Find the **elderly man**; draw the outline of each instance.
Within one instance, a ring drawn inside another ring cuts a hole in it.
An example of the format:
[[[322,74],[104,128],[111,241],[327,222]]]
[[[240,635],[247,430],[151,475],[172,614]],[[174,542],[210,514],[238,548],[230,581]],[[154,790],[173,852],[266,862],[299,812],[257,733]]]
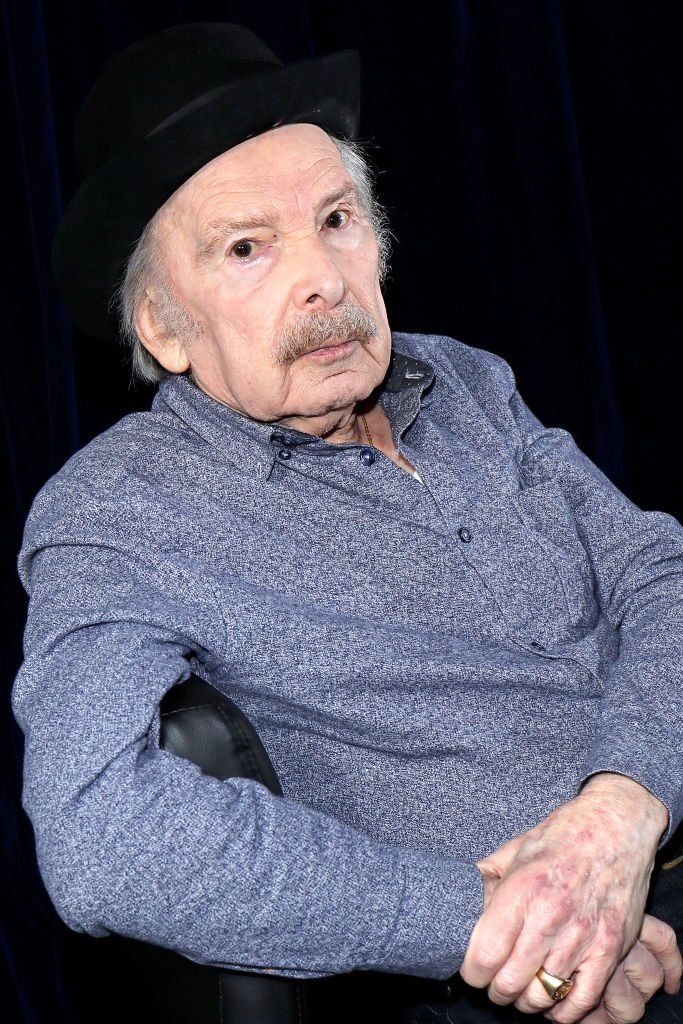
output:
[[[126,418],[77,454],[37,496],[19,564],[31,598],[25,661],[14,691],[16,713],[27,735],[25,799],[47,888],[66,923],[99,936],[112,931],[172,948],[197,961],[303,978],[365,970],[444,980],[458,971],[469,985],[487,989],[491,1002],[473,1019],[497,1019],[496,1003],[550,1012],[557,1021],[637,1019],[655,988],[677,989],[681,963],[671,929],[643,913],[656,854],[683,815],[680,761],[683,532],[670,517],[641,513],[611,486],[562,431],[544,429],[526,408],[503,361],[449,339],[390,333],[380,286],[386,255],[386,230],[353,138],[358,118],[355,57],[344,53],[283,68],[261,42],[238,26],[198,25],[175,28],[133,46],[104,71],[79,118],[78,141],[85,182],[66,213],[54,254],[58,280],[77,320],[94,334],[108,333],[115,291],[139,373],[161,382],[150,413]],[[158,707],[165,693],[192,670],[234,699],[254,722],[283,783],[283,798],[246,779],[218,781],[158,746]],[[469,1019],[467,987],[419,1011],[408,996],[400,1020]]]

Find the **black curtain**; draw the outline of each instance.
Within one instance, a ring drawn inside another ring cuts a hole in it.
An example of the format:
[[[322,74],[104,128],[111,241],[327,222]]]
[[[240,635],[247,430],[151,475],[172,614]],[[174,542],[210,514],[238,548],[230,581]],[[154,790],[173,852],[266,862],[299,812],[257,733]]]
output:
[[[7,695],[18,665],[25,603],[13,568],[24,519],[35,492],[69,455],[120,416],[149,404],[150,391],[132,387],[119,351],[73,332],[49,273],[49,245],[64,202],[77,186],[71,134],[75,113],[105,60],[138,37],[179,21],[234,20],[250,26],[286,61],[348,47],[360,49],[363,68],[362,134],[380,171],[379,185],[397,240],[387,298],[392,327],[446,333],[500,353],[512,363],[527,401],[545,422],[567,427],[593,459],[640,505],[682,514],[679,462],[680,313],[674,290],[674,255],[680,235],[680,38],[673,3],[599,0],[439,0],[409,8],[384,0],[331,4],[317,0],[191,2],[2,0],[5,132],[3,313],[6,330],[0,392],[2,435],[0,454],[4,498],[2,691]],[[5,702],[2,718],[0,1014],[7,1021],[90,1021],[86,972],[88,941],[71,934],[58,922],[36,873],[30,828],[19,807],[21,741]]]

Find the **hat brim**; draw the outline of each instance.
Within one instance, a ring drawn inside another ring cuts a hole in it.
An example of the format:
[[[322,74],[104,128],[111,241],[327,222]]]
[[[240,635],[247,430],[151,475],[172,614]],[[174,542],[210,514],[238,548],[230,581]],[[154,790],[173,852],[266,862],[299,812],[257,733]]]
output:
[[[282,124],[313,123],[345,139],[358,135],[360,62],[356,51],[341,52],[277,67],[231,84],[226,90],[159,129],[107,162],[83,183],[67,207],[54,242],[52,256],[53,270],[60,292],[77,325],[87,334],[97,338],[113,338],[116,334],[116,313],[110,306],[126,264],[146,224],[173,193],[196,172],[220,154],[247,139]]]

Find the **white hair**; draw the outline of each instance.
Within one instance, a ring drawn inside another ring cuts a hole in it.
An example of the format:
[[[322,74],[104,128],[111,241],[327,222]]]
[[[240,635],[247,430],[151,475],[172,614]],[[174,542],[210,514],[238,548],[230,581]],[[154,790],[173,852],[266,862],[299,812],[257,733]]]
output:
[[[156,315],[166,334],[176,334],[188,343],[201,334],[203,326],[193,318],[175,294],[162,259],[156,230],[161,210],[159,210],[144,228],[126,265],[121,282],[112,300],[112,306],[118,314],[121,340],[129,350],[133,377],[148,383],[156,384],[169,374],[142,343],[134,326],[139,304],[147,289],[152,289],[155,295]],[[384,280],[388,272],[391,247],[391,235],[385,210],[377,200],[375,192],[375,176],[361,145],[356,142],[339,139],[328,133],[329,137],[338,149],[342,162],[358,190],[362,210],[372,225],[378,245],[380,280]]]

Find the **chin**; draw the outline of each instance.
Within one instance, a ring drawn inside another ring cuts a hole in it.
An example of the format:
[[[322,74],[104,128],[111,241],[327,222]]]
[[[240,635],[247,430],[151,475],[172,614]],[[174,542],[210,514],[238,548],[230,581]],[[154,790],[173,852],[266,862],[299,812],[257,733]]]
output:
[[[304,415],[317,416],[322,416],[346,409],[368,398],[382,381],[383,377],[377,379],[349,382],[348,386],[340,389],[333,395],[324,398],[321,394],[319,403],[311,402],[311,409]]]

